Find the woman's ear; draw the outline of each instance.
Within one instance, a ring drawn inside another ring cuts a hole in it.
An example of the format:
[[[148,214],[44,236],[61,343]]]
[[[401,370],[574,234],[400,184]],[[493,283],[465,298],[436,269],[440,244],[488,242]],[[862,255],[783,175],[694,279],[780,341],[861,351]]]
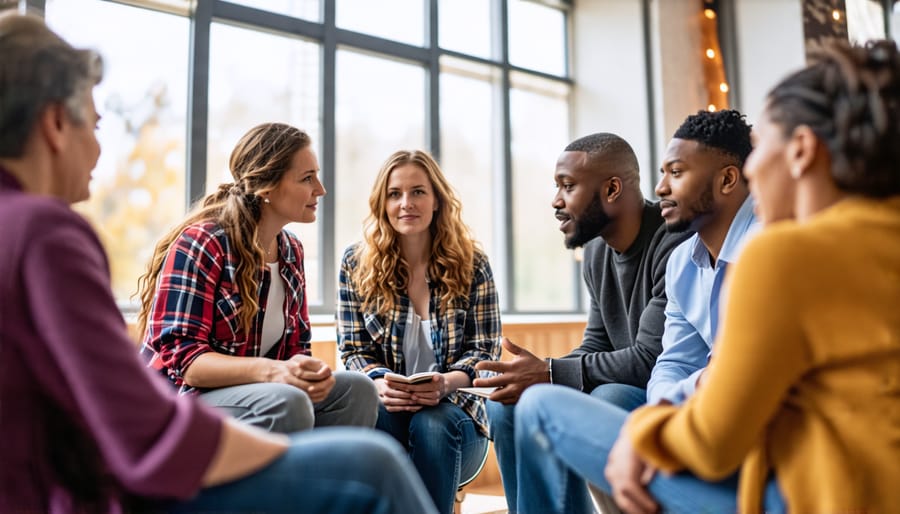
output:
[[[38,119],[38,125],[39,129],[43,134],[50,148],[55,152],[60,151],[64,145],[64,124],[70,122],[67,117],[64,106],[59,103],[55,103],[46,107]]]
[[[816,158],[819,144],[819,139],[809,126],[805,125],[800,125],[794,129],[786,145],[785,156],[791,175],[795,180],[799,178],[810,169]]]

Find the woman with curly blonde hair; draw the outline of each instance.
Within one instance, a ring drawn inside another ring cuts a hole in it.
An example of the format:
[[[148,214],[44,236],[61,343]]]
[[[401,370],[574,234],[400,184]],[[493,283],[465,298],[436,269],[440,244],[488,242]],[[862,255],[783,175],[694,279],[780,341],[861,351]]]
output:
[[[484,405],[481,399],[456,391],[469,386],[476,376],[475,365],[482,360],[497,360],[501,349],[497,340],[500,333],[499,307],[490,264],[461,219],[461,204],[433,157],[422,151],[397,151],[388,158],[378,174],[369,201],[370,213],[366,221],[364,240],[347,249],[342,259],[337,319],[338,339],[343,361],[349,369],[364,372],[375,382],[381,401],[376,427],[389,433],[405,445],[439,510],[449,514],[459,482],[475,474],[479,469],[488,444]],[[390,374],[410,375],[430,371],[435,372],[426,383],[408,384],[394,380]]]
[[[326,193],[318,177],[318,164],[307,133],[282,123],[266,123],[249,130],[234,148],[229,163],[234,182],[224,184],[204,199],[199,208],[159,241],[147,271],[140,281],[142,306],[138,324],[144,336],[142,353],[182,394],[199,394],[201,399],[242,421],[276,432],[288,433],[324,425],[374,425],[377,401],[373,385],[358,373],[332,372],[325,362],[310,356],[311,327],[308,318],[302,245],[297,237],[283,227],[291,222],[308,223],[315,221],[318,198]]]

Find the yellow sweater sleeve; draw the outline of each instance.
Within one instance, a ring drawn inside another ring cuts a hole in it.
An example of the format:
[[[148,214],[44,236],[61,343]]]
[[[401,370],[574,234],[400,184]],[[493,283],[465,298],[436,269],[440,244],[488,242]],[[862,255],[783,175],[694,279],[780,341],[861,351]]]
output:
[[[801,312],[807,287],[798,280],[803,267],[811,264],[803,255],[803,245],[787,231],[772,227],[750,242],[733,268],[719,332],[714,348],[714,355],[700,388],[682,407],[656,406],[640,408],[629,419],[626,430],[638,452],[652,464],[665,471],[676,471],[686,468],[704,479],[714,480],[723,478],[735,471],[753,447],[757,445],[790,388],[812,363],[804,335]]]

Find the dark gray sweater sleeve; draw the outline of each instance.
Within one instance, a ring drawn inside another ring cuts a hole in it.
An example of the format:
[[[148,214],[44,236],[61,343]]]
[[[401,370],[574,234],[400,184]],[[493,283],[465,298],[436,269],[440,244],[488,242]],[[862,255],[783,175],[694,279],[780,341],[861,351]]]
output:
[[[661,339],[664,327],[666,298],[665,291],[665,270],[669,254],[686,236],[667,235],[663,227],[655,235],[648,250],[651,254],[649,280],[651,280],[649,301],[641,312],[636,335],[633,341],[629,341],[624,345],[614,345],[604,321],[598,294],[602,278],[594,275],[599,269],[586,265],[584,274],[591,300],[590,311],[582,344],[568,355],[558,359],[551,359],[552,375],[553,382],[588,391],[603,383],[621,383],[645,388],[655,361],[661,350]],[[597,256],[589,255],[586,246],[585,264]],[[605,246],[593,251],[604,251]],[[619,334],[620,341],[623,335]]]

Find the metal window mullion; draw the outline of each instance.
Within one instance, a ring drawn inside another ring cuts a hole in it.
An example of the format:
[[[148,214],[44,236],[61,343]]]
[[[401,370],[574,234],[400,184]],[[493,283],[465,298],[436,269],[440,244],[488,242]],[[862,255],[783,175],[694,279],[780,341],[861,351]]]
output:
[[[885,35],[885,39],[889,39],[899,36],[892,34],[891,20],[893,9],[893,4],[895,0],[882,0],[883,12],[883,19]]]
[[[428,29],[428,74],[426,98],[426,106],[428,132],[427,137],[430,151],[437,162],[441,162],[441,138],[440,115],[440,60],[438,14],[438,0],[427,0],[426,20]]]
[[[504,312],[516,313],[515,261],[514,263],[515,248],[512,209],[513,204],[512,191],[512,169],[510,95],[511,87],[509,55],[509,34],[508,23],[509,17],[508,0],[495,0],[493,7],[496,11],[494,18],[498,23],[496,27],[499,31],[497,38],[501,71],[501,138],[502,142],[501,192],[500,208],[502,222],[498,227],[499,237],[502,241],[503,257],[505,266],[504,275],[507,292],[505,299],[501,297],[501,307]]]
[[[336,100],[336,61],[337,39],[335,0],[323,0],[323,33],[321,55],[321,107],[322,131],[321,152],[322,182],[329,194],[322,198],[322,213],[320,219],[320,255],[322,306],[311,307],[312,313],[329,314],[334,312],[334,301],[337,293],[336,278],[337,274],[336,253],[336,213],[335,200],[339,193],[336,178],[336,122],[335,118]]]
[[[416,62],[425,63],[429,60],[430,49],[425,48],[362,33],[339,28],[335,28],[336,44],[343,47],[352,47],[358,49]]]
[[[324,28],[322,24],[293,17],[273,12],[230,3],[217,1],[214,5],[212,17],[218,21],[226,21],[249,25],[256,29],[267,29],[287,34],[319,40],[323,38]]]
[[[647,108],[649,113],[648,120],[648,131],[649,135],[648,142],[650,170],[650,183],[651,191],[655,190],[658,180],[657,174],[653,172],[653,167],[657,161],[657,150],[656,146],[657,136],[655,105],[654,73],[652,49],[653,43],[651,21],[651,0],[642,0],[641,9],[644,50],[644,60]]]
[[[206,186],[207,160],[208,98],[210,47],[210,29],[212,18],[214,0],[199,0],[191,17],[188,78],[186,153],[187,162],[186,177],[186,203],[188,207],[204,195]]]

